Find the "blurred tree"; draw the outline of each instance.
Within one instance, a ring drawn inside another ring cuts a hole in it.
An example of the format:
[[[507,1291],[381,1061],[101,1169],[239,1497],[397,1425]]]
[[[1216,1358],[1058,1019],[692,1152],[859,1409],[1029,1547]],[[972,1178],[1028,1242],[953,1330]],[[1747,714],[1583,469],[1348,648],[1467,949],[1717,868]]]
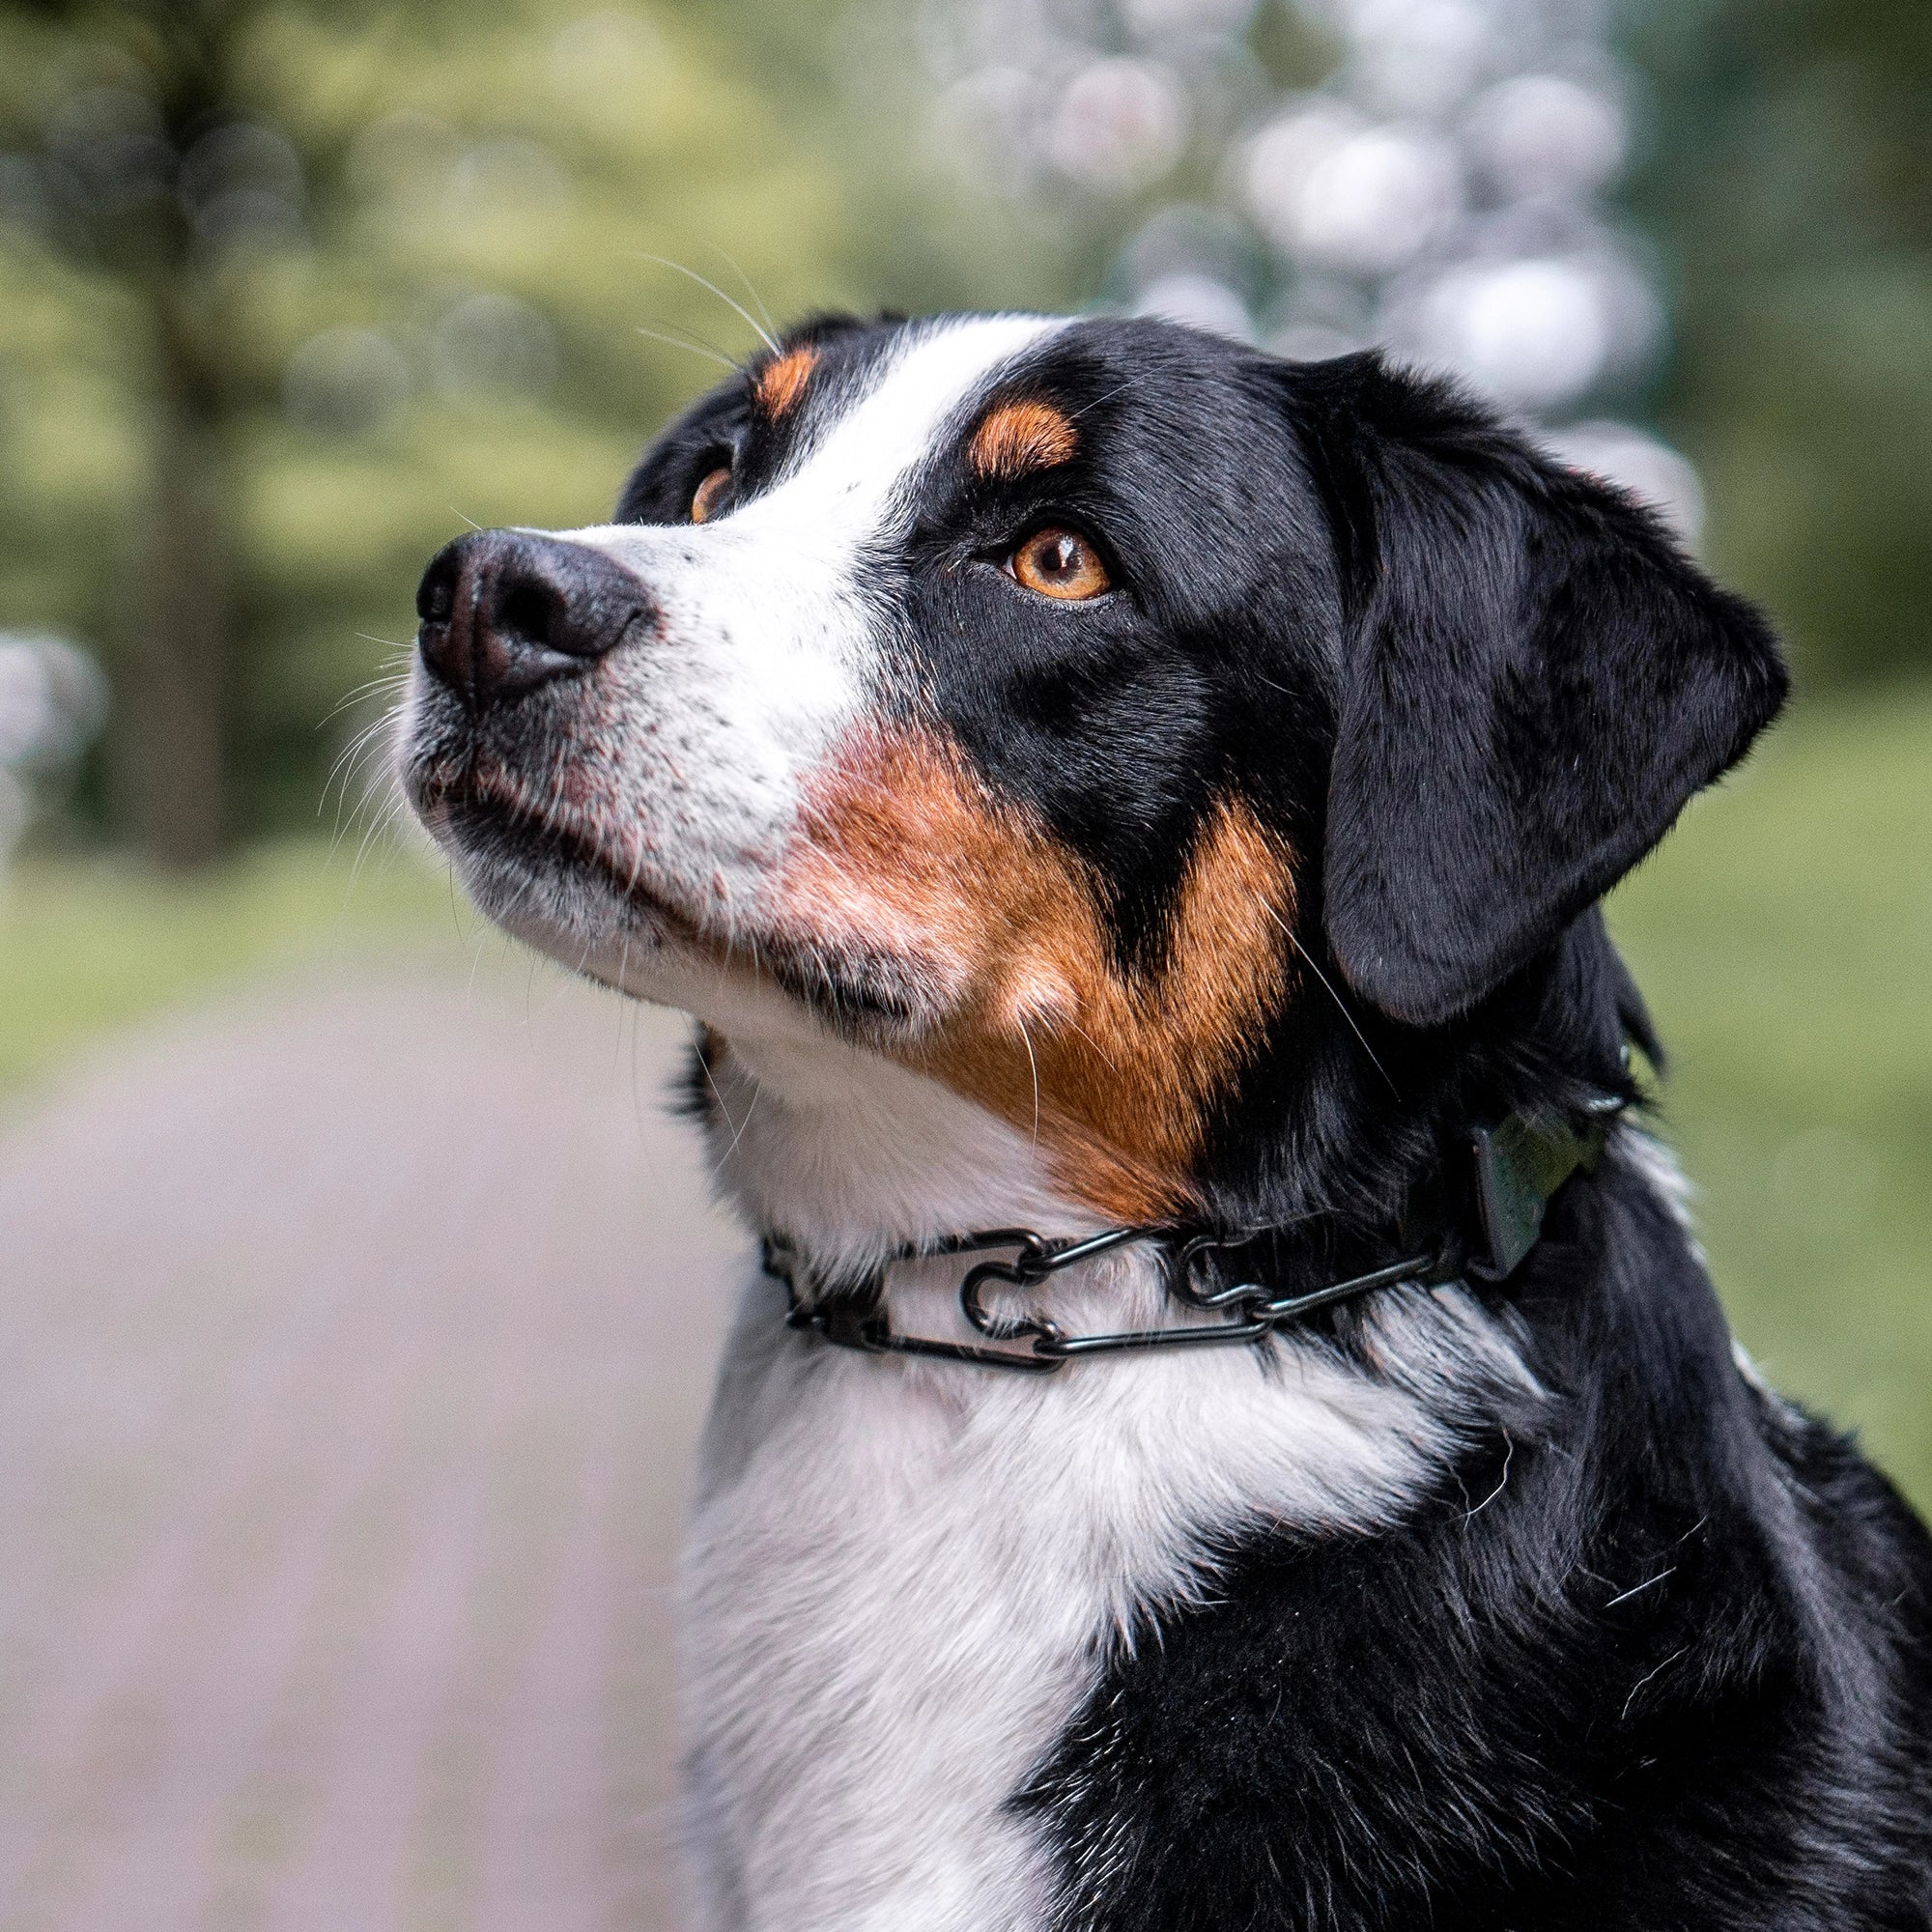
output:
[[[0,621],[51,626],[104,641],[116,690],[105,814],[160,862],[197,863],[231,833],[314,811],[326,761],[316,724],[369,668],[369,634],[406,640],[412,582],[431,548],[470,521],[571,525],[605,515],[629,457],[665,413],[756,344],[753,316],[886,299],[923,306],[966,298],[984,224],[953,246],[923,228],[923,187],[893,102],[910,78],[872,69],[838,0],[797,0],[762,43],[741,0],[691,0],[679,9],[565,0],[326,6],[295,0],[0,0]],[[1024,277],[1009,260],[999,280],[1016,299]]]
[[[1820,680],[1932,670],[1932,8],[1923,0],[1642,0],[1631,10],[1631,46],[1654,86],[1654,138],[1635,202],[1670,259],[1678,351],[1661,398],[1663,422],[1705,469],[1711,502],[1710,548],[1721,569],[1772,605],[1798,643],[1801,671]]]
[[[145,486],[128,572],[126,646],[121,692],[129,813],[155,856],[182,864],[209,856],[219,838],[229,597],[228,467],[234,420],[256,401],[260,372],[233,352],[238,284],[232,243],[245,228],[298,223],[304,171],[288,140],[242,109],[248,91],[239,68],[247,10],[238,6],[128,6],[112,13],[88,5],[43,0],[23,12],[45,31],[34,52],[65,51],[83,36],[109,35],[119,84],[77,89],[59,100],[44,126],[44,147],[11,170],[14,203],[37,214],[39,236],[98,282],[115,308],[133,384],[145,403]]]

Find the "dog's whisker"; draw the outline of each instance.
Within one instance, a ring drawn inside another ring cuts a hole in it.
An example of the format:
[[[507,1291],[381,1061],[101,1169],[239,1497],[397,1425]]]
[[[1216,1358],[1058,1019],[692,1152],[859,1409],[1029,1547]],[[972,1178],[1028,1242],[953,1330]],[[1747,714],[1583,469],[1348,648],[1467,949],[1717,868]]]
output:
[[[1353,1034],[1371,1063],[1392,1092],[1400,1099],[1400,1090],[1375,1052],[1350,1008],[1321,967],[1303,946],[1289,924],[1264,897],[1260,902],[1264,911],[1321,983]]]
[[[725,355],[694,341],[681,340],[661,330],[639,326],[633,326],[638,335],[699,355],[734,372],[743,373],[743,365]]]
[[[773,355],[780,354],[780,344],[775,335],[766,329],[752,313],[700,273],[671,259],[647,252],[640,252],[640,258],[681,273],[710,293],[733,311],[750,327]]]
[[[741,281],[768,330],[775,336],[778,332],[778,326],[749,276],[736,259],[715,241],[707,241],[704,244],[721,257]]]
[[[1040,1126],[1040,1089],[1038,1067],[1033,1044],[1023,1016],[1015,1015],[1015,1022],[1026,1050],[1032,1078],[1033,1099],[1032,1141],[1036,1151],[1038,1146]]]
[[[410,674],[406,669],[391,671],[371,679],[350,691],[320,718],[313,728],[321,729],[335,719],[372,696],[399,692],[410,682]]]

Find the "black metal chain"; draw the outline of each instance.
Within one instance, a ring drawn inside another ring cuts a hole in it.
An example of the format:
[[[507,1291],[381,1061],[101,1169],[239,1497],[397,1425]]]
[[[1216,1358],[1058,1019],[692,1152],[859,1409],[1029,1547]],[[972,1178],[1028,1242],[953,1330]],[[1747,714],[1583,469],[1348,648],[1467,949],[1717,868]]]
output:
[[[1579,1131],[1553,1115],[1518,1114],[1470,1137],[1470,1236],[1451,1232],[1381,1267],[1295,1293],[1278,1294],[1253,1279],[1212,1287],[1210,1258],[1254,1246],[1274,1231],[1193,1234],[1171,1227],[1127,1225],[1063,1244],[1022,1228],[990,1229],[899,1249],[895,1260],[911,1261],[1011,1249],[1011,1258],[980,1261],[966,1270],[957,1290],[963,1319],[990,1347],[899,1333],[885,1311],[886,1267],[856,1283],[827,1283],[809,1298],[798,1280],[810,1264],[782,1235],[766,1236],[763,1268],[787,1287],[789,1325],[817,1334],[828,1343],[870,1352],[917,1355],[1036,1374],[1054,1373],[1069,1361],[1100,1353],[1263,1342],[1285,1325],[1338,1303],[1403,1282],[1433,1287],[1465,1279],[1500,1282],[1516,1268],[1540,1236],[1546,1204],[1572,1172],[1594,1165],[1623,1100],[1606,1093],[1586,1102],[1587,1125]],[[1065,1269],[1139,1242],[1165,1246],[1168,1293],[1182,1305],[1225,1320],[1095,1334],[1068,1334],[1051,1319],[1037,1314],[998,1315],[986,1307],[982,1292],[993,1283],[1032,1290]]]
[[[1029,1373],[1051,1373],[1080,1357],[1128,1350],[1260,1343],[1286,1323],[1357,1295],[1406,1281],[1435,1284],[1458,1278],[1458,1259],[1450,1243],[1417,1253],[1378,1269],[1294,1294],[1276,1295],[1260,1283],[1242,1280],[1217,1287],[1208,1285],[1205,1265],[1210,1256],[1253,1244],[1256,1235],[1177,1236],[1177,1230],[1124,1225],[1074,1242],[1054,1244],[1030,1229],[991,1229],[900,1251],[896,1259],[914,1260],[1011,1248],[1012,1259],[982,1261],[965,1271],[957,1295],[966,1321],[991,1344],[1026,1344],[1025,1348],[977,1346],[897,1332],[883,1310],[884,1269],[851,1293],[806,1300],[797,1283],[802,1261],[781,1237],[766,1237],[764,1268],[788,1288],[788,1325],[813,1332],[835,1345],[870,1351],[932,1357]],[[1188,1308],[1227,1314],[1225,1321],[1090,1334],[1067,1334],[1051,1319],[1034,1314],[1001,1316],[986,1308],[982,1290],[995,1281],[1029,1290],[1065,1269],[1122,1247],[1143,1242],[1169,1243],[1167,1291]]]

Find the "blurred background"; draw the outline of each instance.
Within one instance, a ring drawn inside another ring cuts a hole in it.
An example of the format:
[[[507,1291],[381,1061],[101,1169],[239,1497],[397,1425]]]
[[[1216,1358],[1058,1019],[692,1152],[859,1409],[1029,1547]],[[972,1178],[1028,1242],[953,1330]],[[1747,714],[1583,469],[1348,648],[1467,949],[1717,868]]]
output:
[[[757,323],[825,308],[1095,307],[1161,313],[1305,357],[1378,341],[1460,376],[1530,420],[1560,452],[1654,500],[1719,574],[1770,607],[1794,650],[1800,698],[1772,743],[1617,895],[1611,916],[1676,1055],[1663,1104],[1735,1323],[1775,1379],[1852,1428],[1922,1507],[1932,1504],[1932,12],[1919,0],[794,0],[0,1],[0,1927],[565,1927],[668,1923],[667,1563],[732,1245],[660,1102],[676,1026],[568,985],[484,933],[387,808],[381,724],[408,648],[422,560],[469,524],[598,522],[653,428],[755,345]]]

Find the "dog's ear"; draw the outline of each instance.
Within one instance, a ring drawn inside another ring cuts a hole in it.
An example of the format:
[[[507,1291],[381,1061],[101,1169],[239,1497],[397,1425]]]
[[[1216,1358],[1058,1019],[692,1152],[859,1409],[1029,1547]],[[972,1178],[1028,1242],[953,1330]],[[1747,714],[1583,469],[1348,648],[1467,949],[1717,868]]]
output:
[[[1649,514],[1619,493],[1551,463],[1456,392],[1360,355],[1291,372],[1292,404],[1335,534],[1345,587],[1346,622],[1324,859],[1325,932],[1346,980],[1369,1002],[1405,1023],[1434,1025],[1463,1010],[1550,943],[1665,834],[1691,794],[1735,763],[1782,704],[1788,678],[1771,630],[1750,607],[1714,586]]]

